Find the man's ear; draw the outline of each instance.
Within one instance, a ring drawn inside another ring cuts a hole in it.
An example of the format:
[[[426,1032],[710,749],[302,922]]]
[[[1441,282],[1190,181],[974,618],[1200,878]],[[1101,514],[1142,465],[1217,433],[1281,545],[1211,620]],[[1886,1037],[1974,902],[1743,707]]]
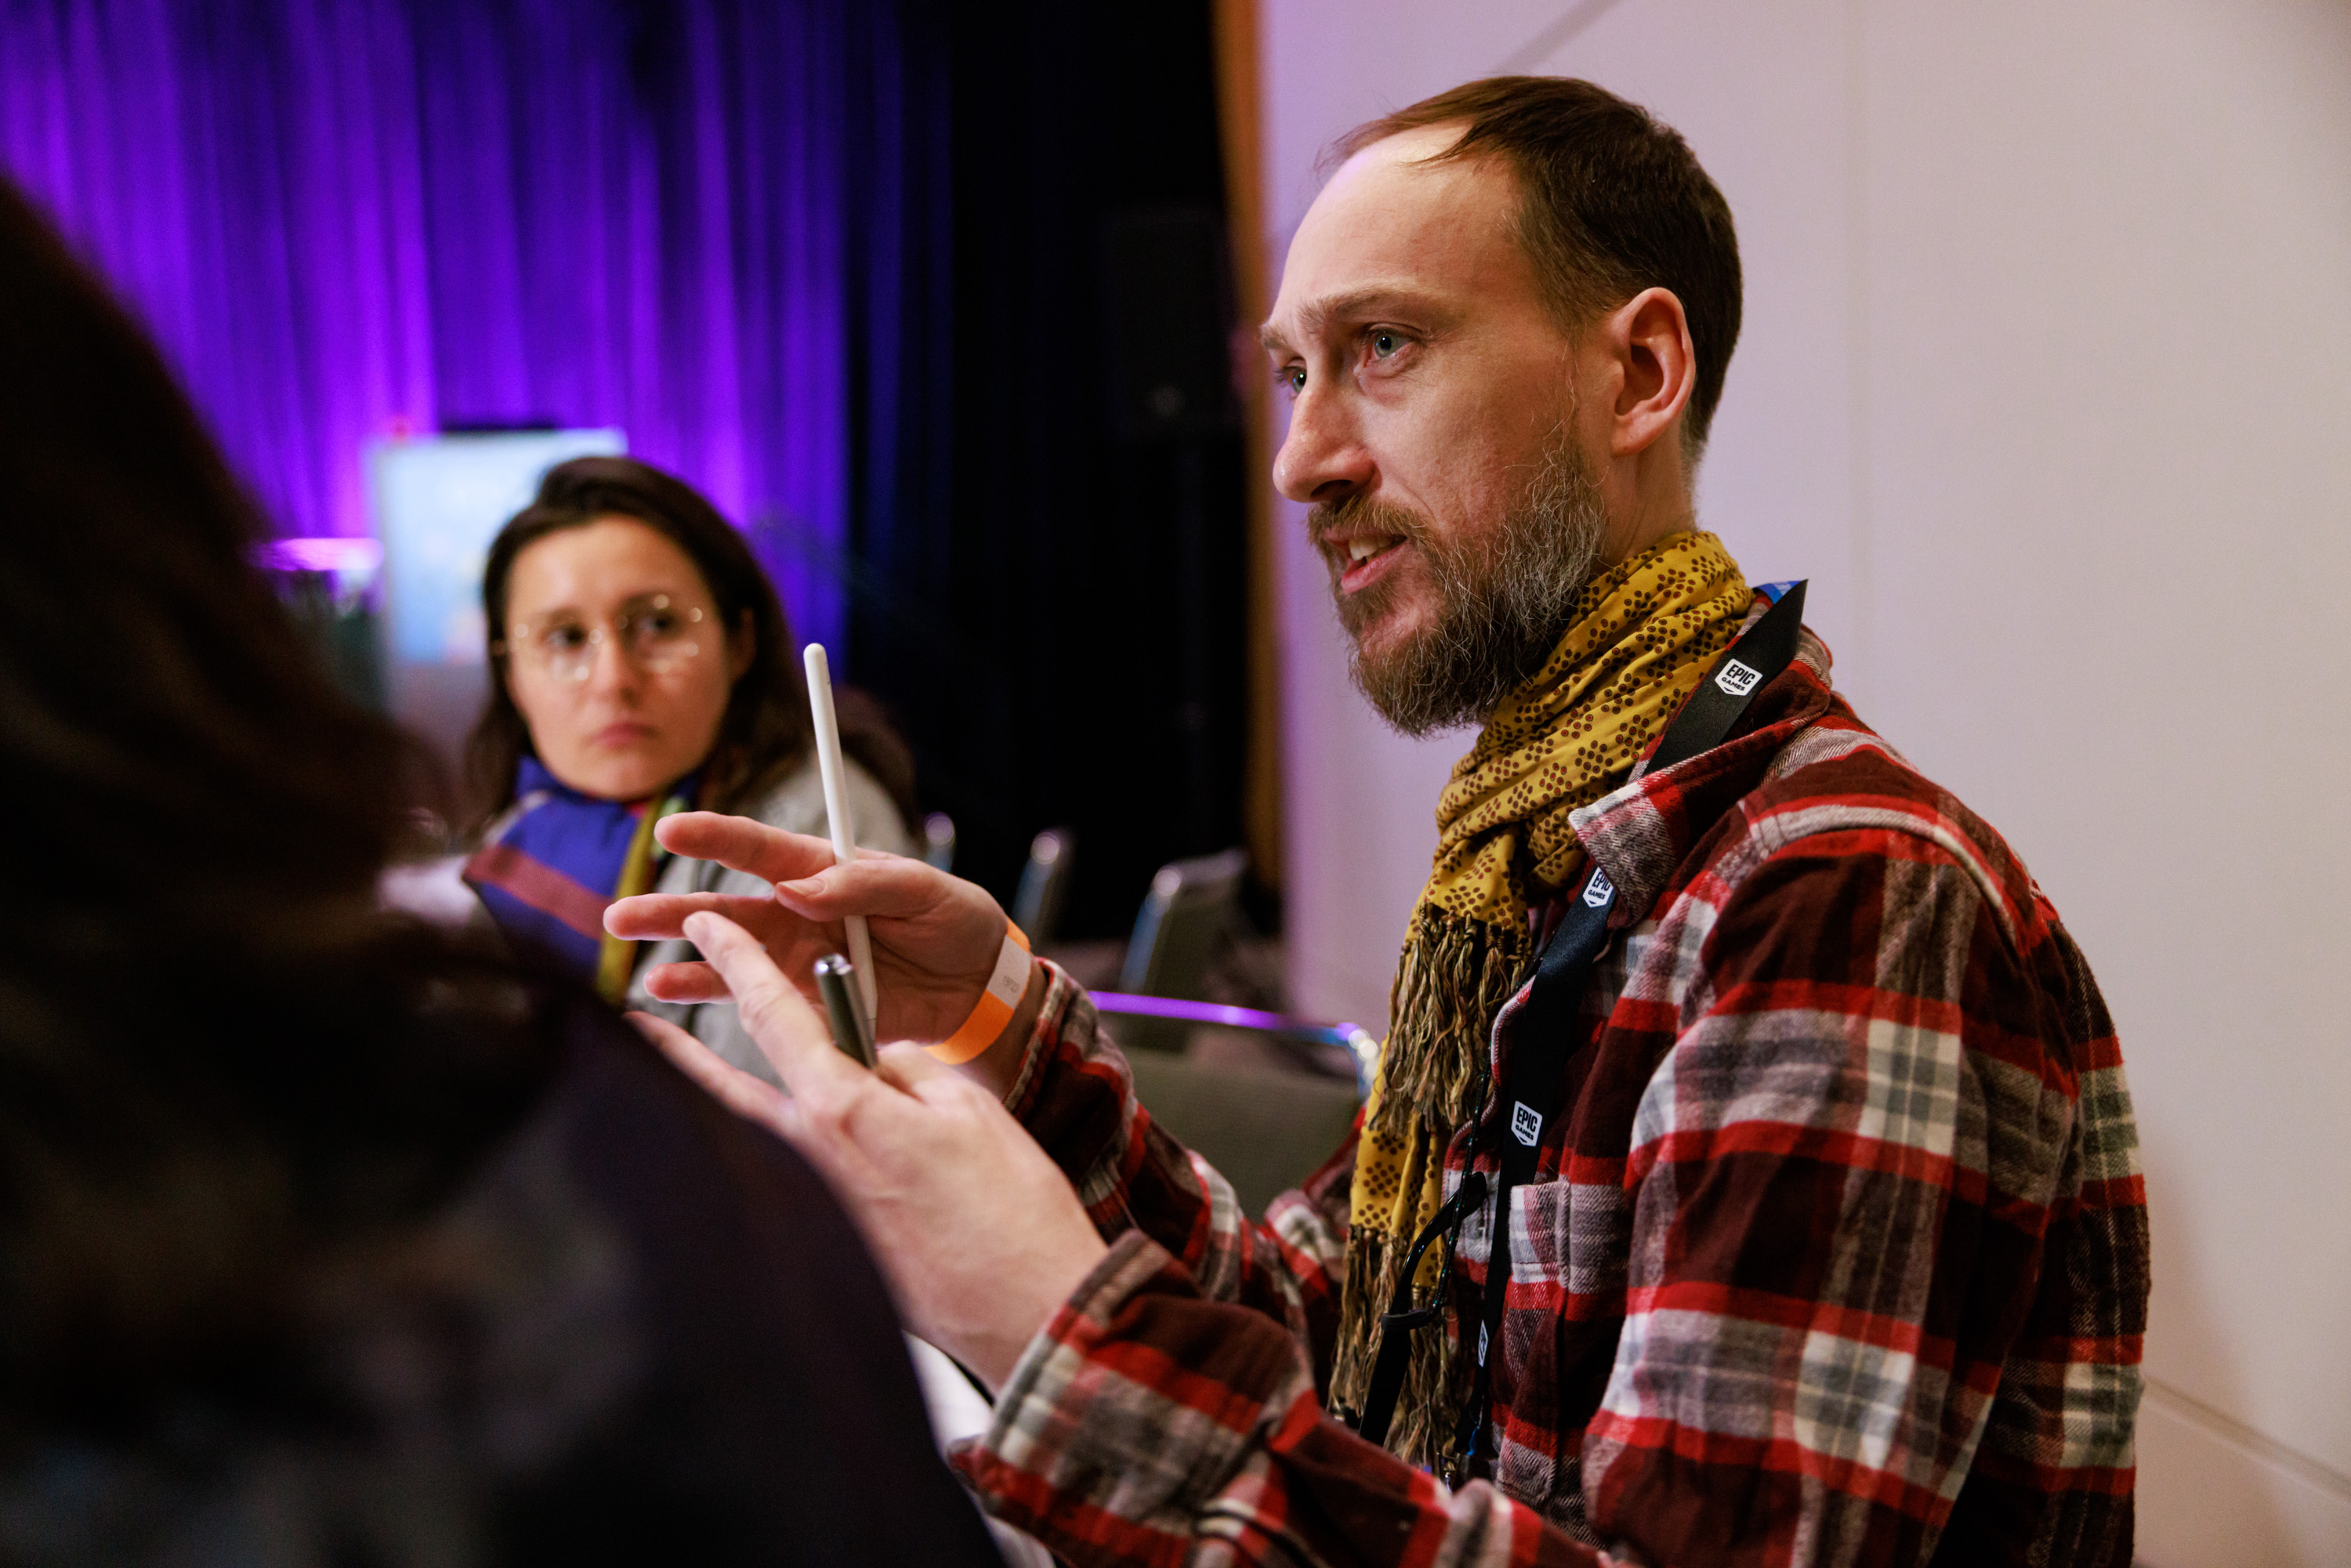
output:
[[[728,676],[730,684],[743,675],[750,667],[756,650],[757,641],[752,612],[747,608],[741,612],[737,625],[727,637]]]
[[[1670,290],[1654,287],[1642,291],[1603,318],[1591,340],[1606,360],[1615,394],[1607,411],[1610,455],[1627,458],[1646,451],[1677,425],[1696,383],[1695,356],[1683,304]]]

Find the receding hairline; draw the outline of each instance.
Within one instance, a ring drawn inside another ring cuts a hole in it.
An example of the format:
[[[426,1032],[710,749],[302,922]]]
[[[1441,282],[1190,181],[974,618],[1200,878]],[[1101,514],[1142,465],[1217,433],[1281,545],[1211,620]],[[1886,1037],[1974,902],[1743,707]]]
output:
[[[1416,154],[1416,163],[1479,161],[1489,152],[1509,168],[1518,188],[1517,238],[1536,267],[1554,321],[1573,337],[1603,312],[1648,287],[1664,287],[1682,302],[1698,370],[1686,425],[1693,453],[1703,444],[1722,394],[1744,310],[1735,225],[1728,202],[1680,132],[1639,104],[1581,78],[1508,75],[1470,81],[1359,124],[1329,144],[1316,166],[1327,173],[1368,149],[1407,132],[1459,131],[1450,141]]]
[[[1384,135],[1366,138],[1350,152],[1339,153],[1334,141],[1316,162],[1323,183],[1315,198],[1317,204],[1347,163],[1359,154],[1386,141],[1424,131],[1457,125],[1461,129],[1452,144],[1430,153],[1397,160],[1396,167],[1411,168],[1448,162],[1467,162],[1497,167],[1511,180],[1517,204],[1506,221],[1512,240],[1532,263],[1537,257],[1524,233],[1524,214],[1529,192],[1508,156],[1497,151],[1476,147],[1464,156],[1458,145],[1472,126],[1467,117],[1425,126],[1405,127]],[[1311,320],[1346,314],[1384,298],[1426,298],[1430,291],[1426,283],[1407,277],[1369,281],[1339,295],[1307,302],[1301,314]],[[1259,345],[1269,352],[1292,346],[1278,333],[1271,313],[1259,326]],[[1541,287],[1538,265],[1538,287]]]
[[[1463,145],[1477,124],[1474,115],[1463,114],[1443,120],[1387,128],[1385,118],[1371,120],[1352,129],[1325,146],[1313,165],[1318,178],[1326,185],[1348,162],[1382,143],[1405,137],[1452,129],[1455,132],[1448,145],[1405,161],[1414,163],[1434,163],[1492,154],[1507,166],[1509,160],[1499,155],[1499,150],[1471,148],[1465,152]]]
[[[1506,223],[1510,237],[1534,268],[1539,293],[1558,328],[1571,339],[1575,339],[1608,308],[1582,301],[1552,284],[1541,248],[1530,230],[1537,193],[1508,148],[1470,141],[1479,122],[1476,114],[1465,113],[1420,123],[1389,127],[1387,116],[1364,122],[1326,145],[1314,165],[1322,183],[1316,201],[1353,161],[1389,141],[1410,136],[1452,131],[1450,141],[1431,151],[1394,161],[1396,167],[1419,168],[1457,162],[1497,170],[1510,182],[1515,201]],[[1338,313],[1332,307],[1374,292],[1407,292],[1401,287],[1390,290],[1359,289],[1337,302],[1325,302],[1325,313]],[[1259,341],[1269,351],[1280,345],[1273,339],[1271,316],[1260,326]]]

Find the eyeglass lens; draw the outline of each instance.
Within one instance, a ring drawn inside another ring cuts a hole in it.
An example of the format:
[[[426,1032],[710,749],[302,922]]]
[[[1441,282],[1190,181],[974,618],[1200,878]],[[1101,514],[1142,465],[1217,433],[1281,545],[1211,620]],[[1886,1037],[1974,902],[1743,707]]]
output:
[[[653,674],[674,674],[698,655],[704,612],[698,607],[676,605],[668,594],[655,594],[627,601],[608,626],[565,614],[536,625],[512,627],[508,645],[527,655],[554,679],[574,684],[585,682],[593,672],[601,645],[610,634],[624,655],[640,668]]]

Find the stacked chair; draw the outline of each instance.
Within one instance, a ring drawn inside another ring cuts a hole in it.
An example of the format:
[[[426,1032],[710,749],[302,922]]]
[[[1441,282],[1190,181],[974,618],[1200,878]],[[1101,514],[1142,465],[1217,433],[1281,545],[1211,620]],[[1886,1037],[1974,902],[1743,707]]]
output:
[[[1219,998],[1235,988],[1224,979],[1250,933],[1238,904],[1249,863],[1238,848],[1162,866],[1144,900],[1112,988],[1093,988],[1092,999],[1128,1061],[1139,1100],[1168,1132],[1226,1176],[1245,1212],[1257,1215],[1275,1194],[1297,1184],[1341,1145],[1368,1091],[1379,1048],[1367,1031],[1353,1024],[1314,1022]],[[1066,886],[1073,842],[1065,829],[1038,834],[1012,914],[1040,951],[1050,944]]]

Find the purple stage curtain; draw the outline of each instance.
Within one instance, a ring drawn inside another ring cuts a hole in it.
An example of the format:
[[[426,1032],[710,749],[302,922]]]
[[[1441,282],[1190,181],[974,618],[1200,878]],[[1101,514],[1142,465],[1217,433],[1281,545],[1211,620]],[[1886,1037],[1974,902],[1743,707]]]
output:
[[[860,508],[889,495],[896,464],[886,388],[904,356],[897,249],[925,148],[903,118],[924,84],[910,78],[895,6],[878,0],[0,0],[0,166],[34,195],[150,322],[234,460],[287,535],[366,533],[362,448],[371,438],[468,423],[621,425],[634,454],[682,473],[740,522],[775,522],[760,540],[800,637],[840,645],[847,618],[838,570]]]

